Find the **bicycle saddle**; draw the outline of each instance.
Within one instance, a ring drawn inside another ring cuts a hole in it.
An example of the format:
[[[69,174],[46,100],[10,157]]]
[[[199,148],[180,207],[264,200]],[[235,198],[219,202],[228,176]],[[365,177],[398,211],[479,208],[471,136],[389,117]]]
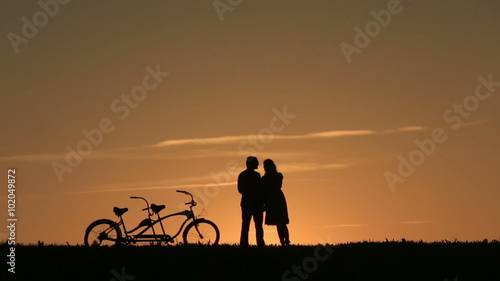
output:
[[[165,208],[165,205],[159,205],[151,204],[151,210],[154,211],[152,212],[157,214],[158,213]]]
[[[119,218],[121,216],[128,211],[128,208],[121,208],[115,207],[114,206],[113,211]]]

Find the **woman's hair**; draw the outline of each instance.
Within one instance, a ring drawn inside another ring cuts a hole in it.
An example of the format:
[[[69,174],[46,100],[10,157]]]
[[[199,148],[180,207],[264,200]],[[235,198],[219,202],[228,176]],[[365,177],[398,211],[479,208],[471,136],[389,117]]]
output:
[[[274,162],[270,159],[266,159],[263,163],[266,174],[273,174],[278,173],[277,168]]]

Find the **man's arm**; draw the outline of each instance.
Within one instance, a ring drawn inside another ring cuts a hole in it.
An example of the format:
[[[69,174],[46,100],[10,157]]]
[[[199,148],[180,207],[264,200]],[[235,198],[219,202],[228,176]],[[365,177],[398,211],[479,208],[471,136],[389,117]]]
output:
[[[240,194],[242,194],[246,193],[246,189],[247,191],[245,180],[242,178],[245,178],[241,175],[244,173],[240,173],[238,177],[237,187]]]

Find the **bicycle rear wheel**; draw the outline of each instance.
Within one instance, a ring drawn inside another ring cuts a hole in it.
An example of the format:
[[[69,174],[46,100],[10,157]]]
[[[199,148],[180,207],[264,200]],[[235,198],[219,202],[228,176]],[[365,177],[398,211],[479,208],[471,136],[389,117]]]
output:
[[[213,222],[203,219],[197,219],[187,225],[183,233],[183,239],[185,244],[196,244],[213,245],[217,245],[219,241],[220,235],[219,229]]]
[[[120,244],[122,237],[121,231],[118,225],[114,222],[108,219],[100,219],[90,224],[87,228],[85,232],[84,242],[86,246],[109,246],[117,244]]]

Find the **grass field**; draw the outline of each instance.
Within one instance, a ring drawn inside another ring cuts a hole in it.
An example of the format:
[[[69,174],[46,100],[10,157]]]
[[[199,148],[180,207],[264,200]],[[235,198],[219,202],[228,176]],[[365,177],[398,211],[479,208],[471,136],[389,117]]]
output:
[[[86,280],[90,281],[157,280],[333,280],[459,280],[500,280],[500,242],[444,242],[443,243],[400,242],[363,242],[338,245],[298,246],[281,247],[277,246],[255,247],[242,247],[230,245],[209,246],[187,245],[176,246],[110,247],[60,246],[27,246],[17,245],[15,249],[15,274],[3,269],[1,280]],[[3,244],[0,248],[5,258],[10,252],[10,246]]]

